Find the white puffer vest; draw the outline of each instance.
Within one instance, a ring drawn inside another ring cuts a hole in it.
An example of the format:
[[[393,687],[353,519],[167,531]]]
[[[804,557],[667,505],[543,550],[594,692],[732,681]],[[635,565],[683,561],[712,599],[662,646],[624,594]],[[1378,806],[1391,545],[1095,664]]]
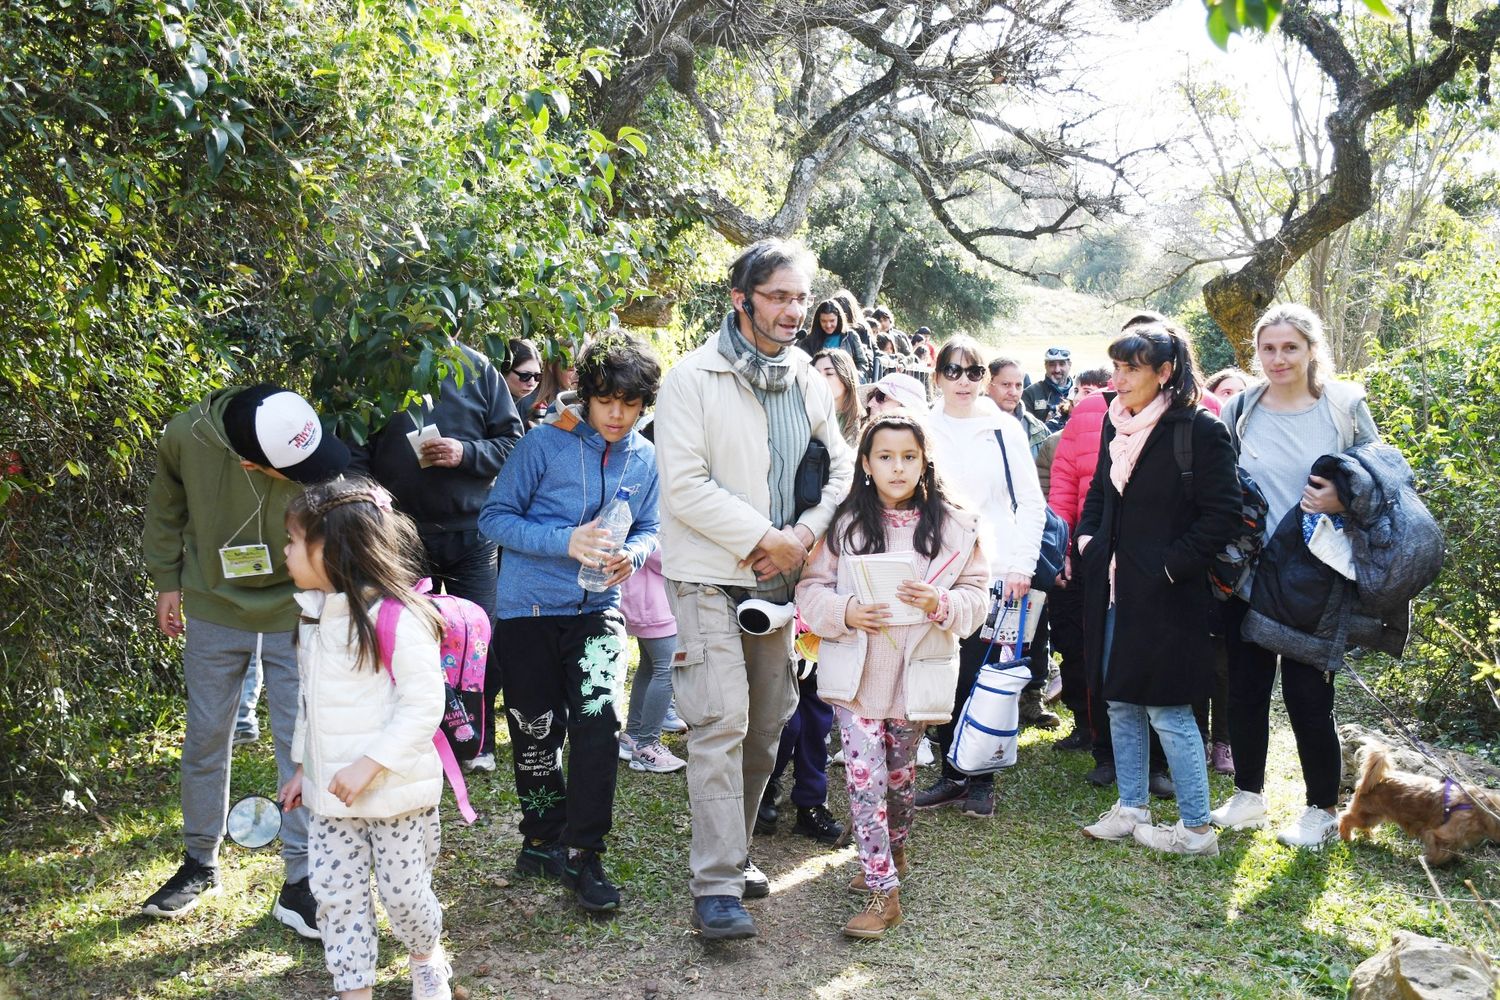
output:
[[[291,751],[293,761],[304,767],[303,802],[316,815],[344,817],[387,818],[439,804],[444,774],[433,740],[443,713],[444,685],[439,658],[439,641],[416,615],[404,612],[398,621],[390,673],[383,666],[357,665],[348,598],[343,593],[301,592],[295,596],[304,614],[298,633],[299,710]],[[335,773],[366,755],[385,768],[348,807],[327,790]],[[375,608],[363,612],[374,618]]]

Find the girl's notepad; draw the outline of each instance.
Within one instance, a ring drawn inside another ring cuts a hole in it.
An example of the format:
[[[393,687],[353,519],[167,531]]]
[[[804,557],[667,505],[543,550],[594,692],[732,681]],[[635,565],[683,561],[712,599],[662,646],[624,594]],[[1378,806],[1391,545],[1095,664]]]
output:
[[[888,605],[889,618],[887,624],[892,626],[918,624],[927,620],[922,610],[902,602],[897,595],[897,587],[905,580],[921,580],[911,553],[882,553],[854,557],[850,559],[856,598],[863,604],[884,603]]]

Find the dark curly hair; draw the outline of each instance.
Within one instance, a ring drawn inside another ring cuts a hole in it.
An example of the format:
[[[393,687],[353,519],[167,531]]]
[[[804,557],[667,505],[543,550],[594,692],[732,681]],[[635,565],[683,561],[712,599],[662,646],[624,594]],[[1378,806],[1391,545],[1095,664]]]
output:
[[[639,337],[619,330],[610,330],[591,340],[576,365],[578,398],[587,409],[588,400],[598,398],[622,398],[629,401],[640,400],[644,407],[650,407],[655,401],[662,375],[660,361],[650,346]]]

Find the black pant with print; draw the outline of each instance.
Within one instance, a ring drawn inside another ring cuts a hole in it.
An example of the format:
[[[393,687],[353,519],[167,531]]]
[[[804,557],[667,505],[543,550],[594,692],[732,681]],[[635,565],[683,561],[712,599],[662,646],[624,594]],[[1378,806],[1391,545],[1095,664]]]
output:
[[[617,769],[617,736],[622,716],[619,706],[626,647],[625,623],[618,609],[589,614],[500,619],[494,644],[502,652],[504,701],[513,754],[513,770],[522,812],[520,831],[527,838],[584,850],[601,851],[611,826]],[[565,781],[562,765],[564,738],[569,743],[569,762]]]

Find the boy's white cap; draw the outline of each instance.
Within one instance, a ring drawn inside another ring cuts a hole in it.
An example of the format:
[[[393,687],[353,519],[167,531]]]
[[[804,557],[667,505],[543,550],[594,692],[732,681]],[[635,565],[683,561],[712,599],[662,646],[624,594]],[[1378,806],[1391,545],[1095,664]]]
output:
[[[347,468],[350,458],[347,447],[336,438],[325,434],[316,410],[299,394],[272,384],[261,384],[240,390],[227,404],[224,413],[224,429],[230,445],[242,458],[277,471],[291,481],[307,484],[322,482],[340,474]]]

